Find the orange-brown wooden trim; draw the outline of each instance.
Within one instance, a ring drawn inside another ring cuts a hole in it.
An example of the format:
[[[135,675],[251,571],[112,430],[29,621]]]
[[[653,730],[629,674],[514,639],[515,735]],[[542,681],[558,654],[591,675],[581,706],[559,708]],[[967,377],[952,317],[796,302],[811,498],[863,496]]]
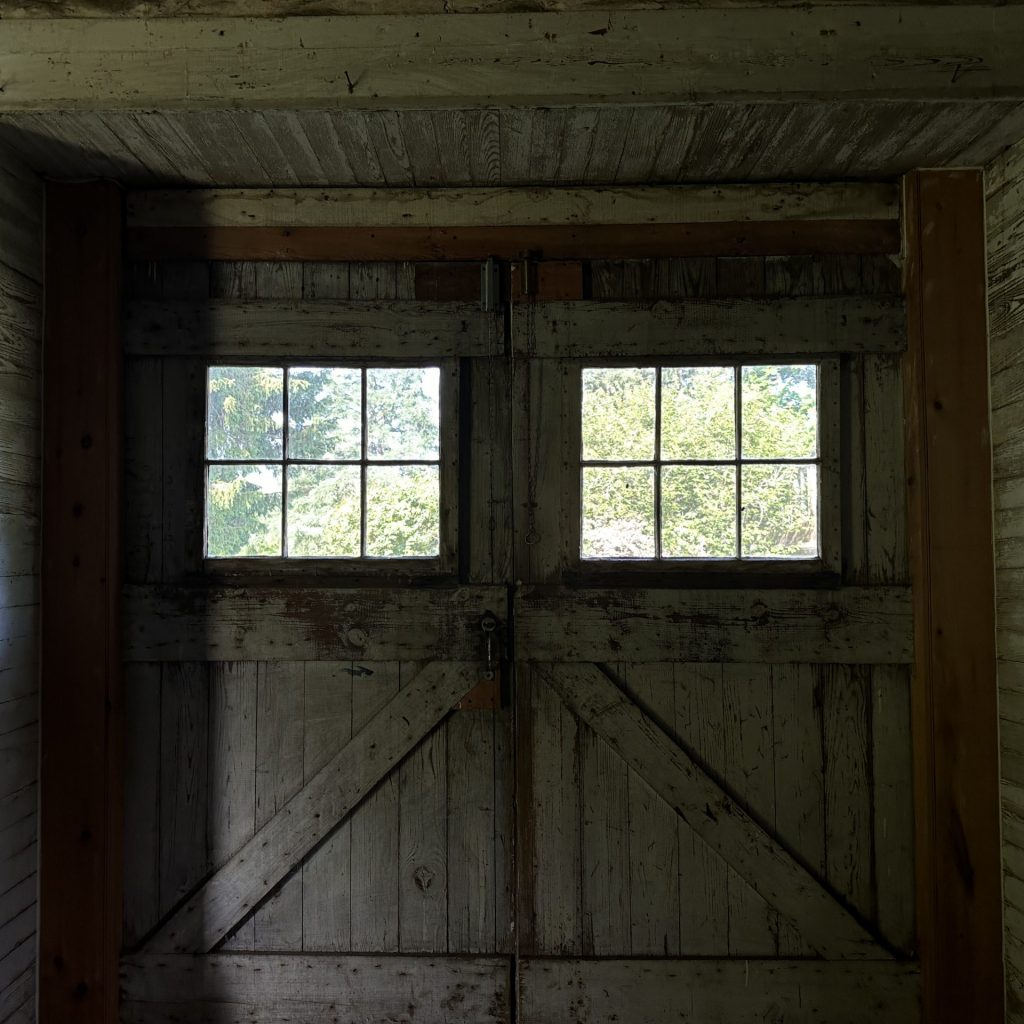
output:
[[[114,1024],[118,1014],[120,931],[122,913],[121,768],[121,676],[119,519],[120,515],[122,195],[110,182],[47,187],[43,433],[40,879],[39,1024]]]
[[[517,259],[527,255],[550,260],[606,259],[686,256],[892,253],[900,251],[900,227],[895,219],[620,225],[546,225],[515,227],[322,227],[268,228],[264,227],[130,228],[127,232],[128,257],[139,260],[364,261]]]
[[[913,706],[918,932],[922,971],[925,1024],[1002,1021],[1003,999],[995,618],[988,385],[983,176],[977,171],[929,171],[910,174],[905,183],[908,337],[905,375],[910,548],[915,618]]]

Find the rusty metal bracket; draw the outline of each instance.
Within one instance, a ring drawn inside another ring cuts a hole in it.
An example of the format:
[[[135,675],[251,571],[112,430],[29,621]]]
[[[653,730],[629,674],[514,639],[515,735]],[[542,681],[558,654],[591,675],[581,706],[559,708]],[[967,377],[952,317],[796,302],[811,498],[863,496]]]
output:
[[[483,679],[468,691],[455,706],[455,710],[464,711],[496,710],[501,707],[501,686],[500,671],[496,670],[492,679]]]

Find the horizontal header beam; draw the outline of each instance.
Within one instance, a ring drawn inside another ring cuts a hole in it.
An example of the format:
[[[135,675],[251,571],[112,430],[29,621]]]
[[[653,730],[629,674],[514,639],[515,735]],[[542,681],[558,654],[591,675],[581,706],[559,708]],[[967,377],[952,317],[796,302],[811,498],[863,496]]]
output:
[[[845,183],[837,184],[769,184],[665,187],[390,189],[352,188],[277,190],[255,189],[212,189],[141,191],[129,195],[126,220],[130,228],[191,228],[432,227],[574,225],[626,225],[816,221],[896,221],[899,216],[899,187],[888,183]]]
[[[766,7],[648,11],[448,15],[444,14],[265,19],[51,20],[5,21],[0,47],[0,112],[53,110],[250,109],[393,109],[501,106],[783,99],[878,99],[962,100],[1024,99],[1024,7],[850,5],[782,9]]]

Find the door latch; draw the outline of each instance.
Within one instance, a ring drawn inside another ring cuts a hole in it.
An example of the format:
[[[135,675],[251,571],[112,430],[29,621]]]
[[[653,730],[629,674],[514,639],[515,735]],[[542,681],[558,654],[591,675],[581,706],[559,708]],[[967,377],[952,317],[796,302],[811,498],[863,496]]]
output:
[[[498,630],[500,622],[493,612],[487,611],[481,617],[479,624],[482,636],[484,670],[480,681],[456,705],[456,710],[494,710],[501,706],[500,656]]]

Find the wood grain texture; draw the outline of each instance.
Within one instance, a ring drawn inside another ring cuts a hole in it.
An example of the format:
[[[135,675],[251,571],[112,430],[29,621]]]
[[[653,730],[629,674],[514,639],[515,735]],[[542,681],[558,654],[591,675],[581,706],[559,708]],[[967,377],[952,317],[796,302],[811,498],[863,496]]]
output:
[[[516,597],[517,635],[529,659],[539,661],[611,661],[623,657],[631,660],[728,661],[774,663],[794,662],[905,663],[911,660],[910,594],[905,588],[846,588],[836,591],[768,590],[764,591],[600,589],[576,590],[540,587],[524,590]]]
[[[470,668],[460,663],[432,663],[392,699],[381,712],[292,797],[281,805],[227,863],[221,866],[161,928],[147,946],[157,951],[211,949],[247,914],[256,908],[351,811],[389,771],[445,717],[455,702],[469,689],[473,676]]]
[[[216,1020],[225,1024],[256,1020],[270,1024],[301,1020],[314,1024],[328,1024],[339,1019],[379,1022],[400,1019],[412,1005],[424,1017],[439,1024],[457,1024],[468,1019],[486,1024],[507,1024],[509,1019],[508,968],[503,958],[472,959],[354,955],[296,955],[222,954],[205,956],[147,955],[125,958],[122,969],[124,999],[122,1020],[130,1024],[152,1024],[173,1019]]]
[[[127,200],[126,219],[127,227],[255,227],[398,226],[493,227],[539,225],[693,223],[855,220],[898,220],[900,192],[891,184],[850,184],[830,185],[781,184],[777,185],[663,188],[545,189],[322,189],[303,191],[208,190],[136,192]]]
[[[376,358],[434,358],[459,355],[484,355],[479,305],[467,303],[384,302],[365,301],[345,303],[324,299],[295,301],[274,300],[270,297],[247,302],[225,299],[209,302],[130,302],[125,313],[125,348],[130,354],[278,360],[296,357],[355,359]]]
[[[836,963],[781,960],[543,960],[525,959],[520,974],[521,1020],[530,1024],[557,1024],[568,1019],[595,1024],[600,1021],[620,1019],[636,1024],[664,1024],[669,1021],[715,1024],[772,1019],[826,1021],[830,1024],[912,1024],[919,1020],[919,980],[915,966],[888,962]]]
[[[543,680],[709,844],[715,849],[766,902],[786,916],[819,953],[858,958],[884,958],[885,953],[863,926],[847,914],[827,891],[762,828],[698,763],[596,667],[562,666],[541,670]]]
[[[118,997],[117,964],[121,940],[122,855],[120,582],[121,452],[120,428],[122,421],[120,329],[121,259],[121,195],[115,185],[103,184],[48,186],[45,358],[45,413],[43,534],[48,538],[42,566],[43,585],[41,686],[44,755],[40,764],[41,800],[47,808],[40,845],[40,1020],[109,1021],[115,1017]]]
[[[980,172],[919,172],[906,180],[909,342],[905,369],[911,572],[915,594],[915,663],[913,696],[918,932],[923,975],[924,1011],[929,1020],[996,1019],[1003,1011],[996,660],[990,440],[987,428],[989,372],[986,345],[984,199]]]
[[[885,299],[831,297],[792,299],[712,299],[646,303],[585,302],[548,303],[539,308],[533,333],[536,355],[557,358],[731,356],[820,354],[873,351],[899,351],[906,345],[905,322],[902,302]],[[736,289],[725,281],[721,286],[728,295]]]
[[[447,590],[351,590],[323,588],[267,587],[239,588],[185,588],[129,587],[125,590],[125,659],[129,661],[232,660],[302,660],[475,658],[480,651],[475,627],[484,610],[502,606],[504,590],[482,587]]]
[[[955,7],[881,6],[850,10],[825,6],[791,15],[754,7],[723,11],[691,9],[613,13],[598,22],[607,31],[596,36],[592,13],[485,14],[455,21],[443,14],[320,18],[313,38],[303,18],[266,22],[241,18],[209,20],[204,27],[186,20],[61,22],[13,21],[6,32],[2,56],[11,78],[2,106],[3,110],[105,110],[275,108],[392,110],[486,105],[659,102],[685,95],[695,101],[734,99],[952,98],[1021,97],[1024,89],[1016,56],[1024,30],[1024,13],[1014,6],[996,8],[983,18],[964,18]],[[755,38],[774,55],[769,65],[745,44]],[[382,165],[406,166],[396,147],[382,154]],[[953,71],[963,65],[962,53],[972,54],[971,73],[953,81]],[[351,91],[338,89],[338,67],[350,70]],[[501,39],[481,78],[478,62]],[[879,66],[876,50],[883,38],[890,58]],[[403,61],[393,62],[380,44],[386,37],[389,51],[403,53]],[[524,60],[538,73],[528,80],[520,74]],[[248,54],[243,69],[234,62],[239,46]],[[645,58],[648,48],[661,59]]]

